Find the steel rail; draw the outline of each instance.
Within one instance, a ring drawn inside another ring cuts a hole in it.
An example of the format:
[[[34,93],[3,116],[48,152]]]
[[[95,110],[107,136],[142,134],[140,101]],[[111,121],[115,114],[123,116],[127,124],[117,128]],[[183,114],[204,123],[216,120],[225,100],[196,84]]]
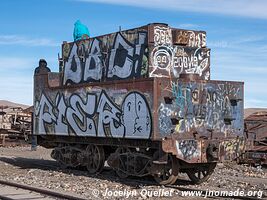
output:
[[[46,189],[35,187],[23,184],[16,183],[4,180],[0,180],[0,184],[9,186],[18,188],[35,192],[52,197],[55,197],[60,199],[73,200],[86,200],[85,198],[77,197],[79,196],[74,196],[62,193],[61,193]],[[12,198],[1,196],[0,195],[0,199],[8,200],[12,200]]]

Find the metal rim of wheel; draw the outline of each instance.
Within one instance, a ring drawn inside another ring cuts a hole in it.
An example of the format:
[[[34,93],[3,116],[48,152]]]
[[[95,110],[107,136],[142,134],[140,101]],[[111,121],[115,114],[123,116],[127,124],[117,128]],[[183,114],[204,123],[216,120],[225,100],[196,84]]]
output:
[[[86,167],[89,173],[91,174],[100,173],[102,170],[104,166],[105,159],[105,155],[103,147],[98,145],[91,144],[87,146],[86,151],[87,159],[87,163]]]
[[[207,167],[198,167],[186,170],[188,171],[186,172],[191,181],[195,184],[199,184],[208,180],[213,172],[216,166],[216,163],[210,163],[205,166]]]
[[[126,164],[124,159],[123,161],[119,155],[119,169],[116,169],[116,173],[120,178],[124,179],[128,177],[129,175],[123,171],[127,171],[127,162]],[[120,154],[125,153],[129,153],[132,151],[127,147],[119,147],[118,149],[117,147],[116,153]]]
[[[153,176],[157,183],[158,183],[161,185],[170,185],[175,183],[178,177],[179,168],[178,163],[176,157],[171,155],[172,154],[168,154],[168,159],[167,164],[163,165],[161,172],[156,174],[153,174]],[[157,154],[158,152],[154,153]]]

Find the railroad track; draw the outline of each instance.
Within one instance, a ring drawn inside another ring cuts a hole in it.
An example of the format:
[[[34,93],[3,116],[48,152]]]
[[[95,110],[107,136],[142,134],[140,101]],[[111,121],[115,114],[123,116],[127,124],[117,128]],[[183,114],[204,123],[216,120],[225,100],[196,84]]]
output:
[[[28,199],[35,200],[33,199],[52,200],[56,199],[61,200],[87,200],[76,195],[71,195],[64,193],[57,192],[47,189],[40,188],[22,184],[20,184],[4,180],[0,180],[0,199],[3,200],[11,200],[24,199]]]

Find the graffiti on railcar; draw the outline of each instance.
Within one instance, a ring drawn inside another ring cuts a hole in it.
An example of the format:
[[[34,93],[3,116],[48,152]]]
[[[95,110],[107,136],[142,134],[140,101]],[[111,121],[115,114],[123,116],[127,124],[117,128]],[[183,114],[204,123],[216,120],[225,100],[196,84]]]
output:
[[[172,45],[172,33],[171,28],[162,26],[155,26],[154,29],[154,44],[155,46],[164,45],[168,46]]]
[[[73,135],[84,136],[91,136],[124,138],[149,138],[152,130],[152,119],[149,106],[145,96],[137,91],[133,91],[126,94],[121,98],[122,100],[119,105],[113,101],[114,97],[107,94],[105,90],[102,90],[97,93],[83,92],[72,93],[72,94],[58,92],[55,98],[52,98],[43,93],[38,101],[36,101],[35,106],[36,111],[35,114],[36,124],[35,122],[36,129],[39,134]]]
[[[62,49],[64,64],[64,73],[63,84],[65,85],[70,84],[117,79],[125,79],[135,77],[142,77],[147,75],[148,71],[147,44],[147,31],[142,29],[139,31],[134,31],[118,32],[114,34],[107,35],[88,40],[83,40],[71,43],[64,43]]]
[[[122,104],[123,122],[127,123],[126,127],[125,125],[126,130],[125,130],[127,134],[131,135],[135,135],[136,137],[141,138],[143,134],[148,136],[149,134],[150,136],[151,128],[151,117],[148,104],[147,103],[144,96],[141,94],[136,92],[132,92],[127,95],[124,100]]]
[[[205,47],[206,45],[206,34],[205,32],[201,32],[185,30],[174,30],[174,35],[173,39],[174,43],[182,45],[186,45],[192,47],[199,47],[197,48]]]
[[[245,148],[245,142],[244,138],[240,137],[242,138],[235,138],[231,140],[226,140],[221,143],[221,148],[223,149],[224,153],[224,159],[227,160],[233,160],[237,158],[244,152]]]
[[[191,48],[175,47],[175,54],[173,60],[173,73],[175,74],[188,73],[199,74],[201,77],[203,73],[205,79],[209,79],[209,74],[208,69],[209,65],[210,51],[207,49],[196,48]]]
[[[210,49],[204,48],[200,48],[205,45],[205,36],[199,33],[197,37],[195,34],[188,32],[188,41],[182,41],[179,38],[179,42],[186,42],[187,46],[182,46],[174,45],[172,39],[172,35],[171,28],[166,27],[154,26],[154,47],[151,47],[150,60],[150,77],[179,77],[182,73],[191,74],[199,74],[199,76],[207,80],[210,78]],[[201,37],[200,34],[202,39],[197,39]]]
[[[217,84],[205,83],[207,84],[185,83],[181,82],[177,83],[172,82],[171,91],[173,98],[172,103],[161,103],[159,107],[159,128],[162,135],[170,134],[172,132],[183,133],[193,131],[198,131],[202,132],[208,129],[219,132],[235,131],[238,135],[242,134],[240,127],[243,127],[241,118],[239,116],[242,111],[242,103],[237,101],[243,96],[239,86],[235,86],[231,84]]]
[[[189,160],[195,157],[199,157],[201,153],[200,148],[198,146],[198,142],[195,140],[179,140],[181,141],[176,141],[176,146],[178,154],[178,155],[185,159],[187,159]]]
[[[164,104],[165,103],[161,103],[159,107],[158,112],[160,113],[158,123],[159,121],[159,125],[160,131],[164,133],[164,134],[171,133],[172,131],[172,124],[171,117],[174,116],[175,112],[175,109],[173,109],[169,106]]]
[[[146,33],[139,33],[138,36],[138,43],[134,45],[125,40],[121,34],[122,33],[117,33],[113,46],[113,47],[109,56],[108,69],[107,76],[108,78],[112,78],[115,76],[122,79],[132,77],[136,77],[141,76],[141,71],[142,59],[145,52]]]

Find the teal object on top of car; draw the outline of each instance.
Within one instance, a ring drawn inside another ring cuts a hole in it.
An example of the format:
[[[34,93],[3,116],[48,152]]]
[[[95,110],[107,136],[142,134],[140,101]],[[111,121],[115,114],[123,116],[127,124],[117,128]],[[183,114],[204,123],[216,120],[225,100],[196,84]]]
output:
[[[77,20],[74,25],[74,31],[73,33],[74,41],[80,40],[85,38],[83,37],[88,38],[90,36],[89,31],[87,27],[88,26],[86,26],[79,21],[81,20]]]

